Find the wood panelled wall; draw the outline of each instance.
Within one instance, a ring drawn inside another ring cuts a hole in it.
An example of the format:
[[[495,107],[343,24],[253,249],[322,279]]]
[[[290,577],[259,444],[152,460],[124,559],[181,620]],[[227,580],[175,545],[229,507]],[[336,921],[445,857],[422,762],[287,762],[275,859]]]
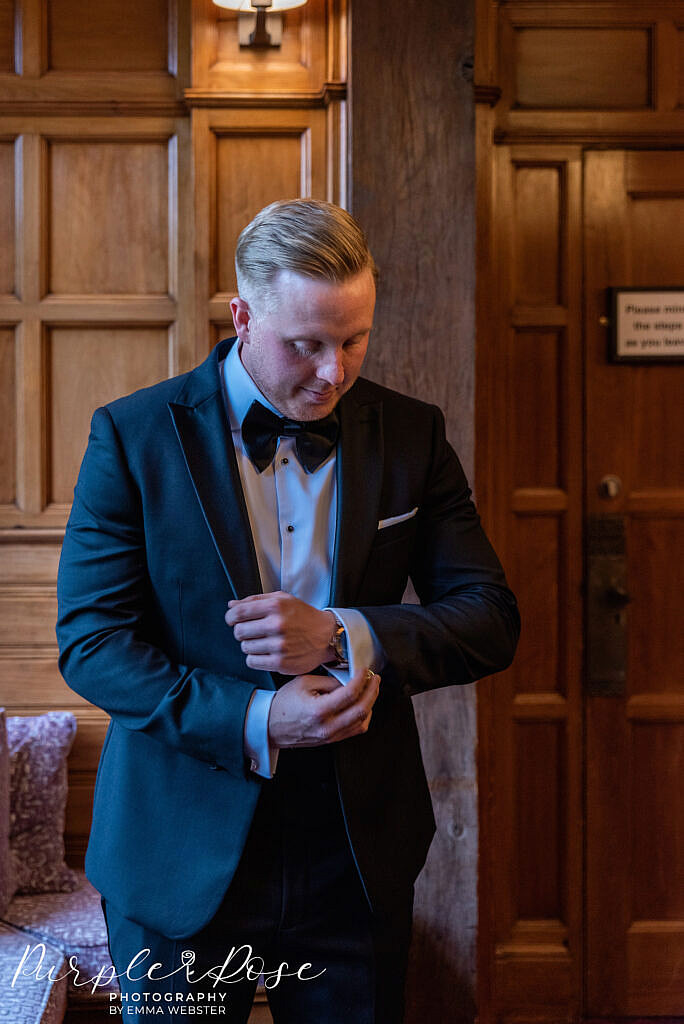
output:
[[[94,6],[61,0],[45,3],[26,1],[0,4],[0,151],[2,155],[0,315],[3,360],[2,501],[0,519],[0,699],[12,714],[34,713],[52,708],[72,708],[79,718],[78,736],[71,759],[67,829],[70,854],[76,862],[82,858],[88,833],[94,774],[107,718],[66,689],[57,669],[54,631],[56,570],[64,527],[94,408],[118,395],[159,380],[191,364],[194,354],[191,324],[193,286],[190,241],[190,135],[188,118],[182,114],[183,69],[188,67],[189,23],[164,3],[105,2]]]
[[[682,157],[663,151],[684,147],[684,4],[630,1],[556,2],[549,0],[478,0],[476,66],[478,193],[478,221],[476,481],[484,516],[522,606],[523,634],[514,668],[480,688],[480,914],[479,1021],[576,1021],[593,1008],[585,998],[587,976],[605,969],[613,987],[621,969],[618,952],[600,968],[586,957],[585,855],[586,778],[596,763],[587,757],[583,653],[584,521],[586,490],[598,482],[584,474],[586,448],[599,440],[585,431],[584,406],[592,358],[585,355],[586,310],[596,326],[604,295],[587,276],[586,247],[594,236],[616,229],[604,214],[612,185],[604,177],[597,202],[587,205],[587,180],[601,172],[587,156],[591,150],[614,149],[621,168],[625,150],[660,150],[647,160],[651,175],[646,193],[681,198],[681,185],[665,187],[669,169]],[[614,241],[625,258],[613,284],[684,284],[670,256],[638,270],[639,243],[616,232]],[[664,1012],[665,1002],[627,1001],[621,1014]],[[677,408],[670,400],[675,379],[669,374],[663,396],[662,422]],[[606,398],[627,381],[603,369]],[[599,886],[610,886],[618,865],[604,858]],[[612,842],[622,873],[629,871],[628,851]],[[675,248],[681,229],[681,201],[672,211]],[[605,422],[602,429],[619,433],[622,422]],[[598,361],[605,363],[605,336],[600,336]],[[674,936],[680,924],[662,924]]]
[[[299,196],[342,199],[346,180],[346,12],[344,0],[310,0],[305,8],[285,14],[282,48],[268,53],[239,50],[236,15],[203,0],[15,0],[0,0],[0,701],[11,714],[29,714],[54,708],[74,710],[79,720],[71,762],[66,844],[73,863],[81,861],[88,836],[93,783],[107,718],[66,688],[57,670],[55,582],[60,546],[92,412],[104,402],[195,366],[219,338],[231,333],[228,303],[234,287],[232,256],[238,230],[268,201]]]

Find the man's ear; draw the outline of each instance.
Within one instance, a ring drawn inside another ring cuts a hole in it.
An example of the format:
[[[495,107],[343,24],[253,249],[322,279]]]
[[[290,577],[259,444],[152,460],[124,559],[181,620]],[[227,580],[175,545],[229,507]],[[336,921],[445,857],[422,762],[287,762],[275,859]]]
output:
[[[253,317],[249,304],[243,299],[238,296],[231,300],[230,305],[233,321],[236,333],[242,343],[249,342],[250,338],[250,329]]]

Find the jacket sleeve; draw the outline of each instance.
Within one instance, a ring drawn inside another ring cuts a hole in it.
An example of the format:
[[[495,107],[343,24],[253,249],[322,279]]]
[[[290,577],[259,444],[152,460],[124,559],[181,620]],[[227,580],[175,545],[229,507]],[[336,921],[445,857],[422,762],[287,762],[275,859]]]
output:
[[[397,684],[405,692],[412,694],[443,686],[469,682],[506,668],[512,660],[520,631],[520,620],[516,600],[506,583],[503,569],[481,526],[461,464],[446,438],[443,414],[434,406],[433,456],[418,517],[416,536],[411,555],[410,575],[421,605],[407,604],[361,608],[382,646],[386,657],[382,681]]]
[[[59,567],[57,637],[60,650],[59,667],[68,685],[87,700],[103,709],[122,727],[140,732],[187,755],[220,767],[244,779],[246,770],[243,748],[243,727],[246,710],[255,687],[252,682],[176,663],[146,638],[145,621],[153,596],[147,571],[141,497],[130,472],[109,411],[103,408],[94,413],[89,441],[76,486],[73,506],[67,526]]]

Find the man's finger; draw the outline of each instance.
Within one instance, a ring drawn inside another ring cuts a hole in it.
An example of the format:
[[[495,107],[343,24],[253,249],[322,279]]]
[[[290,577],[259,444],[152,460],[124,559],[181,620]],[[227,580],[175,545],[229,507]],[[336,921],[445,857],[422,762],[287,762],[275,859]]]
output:
[[[374,701],[365,700],[360,703],[342,712],[334,718],[332,724],[334,728],[329,742],[336,742],[365,733],[368,729],[372,717]]]
[[[376,700],[380,677],[369,669],[363,669],[353,675],[347,684],[321,698],[322,705],[321,710],[332,714],[336,714],[363,702],[367,695],[370,700],[371,706]],[[327,706],[322,706],[325,699]]]
[[[249,595],[241,599],[231,599],[228,603],[229,608],[254,602],[262,601],[276,597],[290,596],[281,591],[270,592],[259,594]]]
[[[353,674],[345,685],[345,689],[350,697],[350,703],[357,699],[364,691],[379,684],[380,676],[369,668],[364,668]]]
[[[363,731],[364,725],[368,723],[372,714],[374,702],[369,699],[365,699],[358,704],[344,710],[336,719],[335,723],[340,732],[343,732],[351,735]]]
[[[372,711],[364,720],[362,725],[357,725],[341,730],[339,734],[337,734],[333,742],[337,742],[357,736],[367,731],[371,721]]]
[[[247,640],[259,639],[277,636],[279,631],[275,628],[275,624],[271,621],[267,615],[263,618],[258,618],[243,620],[236,622],[233,628],[235,639],[239,642]]]
[[[258,670],[269,671],[280,671],[281,667],[280,655],[270,654],[247,654],[245,660],[248,667]]]
[[[343,690],[344,688],[338,680],[327,674],[306,677],[310,680],[308,688],[309,692],[317,696],[324,694],[328,694]]]
[[[272,610],[271,606],[260,602],[246,600],[243,602],[236,602],[233,607],[229,607],[224,617],[227,625],[234,626],[239,622],[258,621],[264,619],[270,614]]]

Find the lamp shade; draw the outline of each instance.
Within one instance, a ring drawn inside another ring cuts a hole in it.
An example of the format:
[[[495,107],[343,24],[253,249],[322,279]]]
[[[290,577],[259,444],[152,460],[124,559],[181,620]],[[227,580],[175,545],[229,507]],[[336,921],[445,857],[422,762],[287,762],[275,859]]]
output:
[[[239,11],[243,13],[257,13],[259,9],[265,9],[267,13],[275,13],[303,6],[308,0],[274,0],[270,3],[260,2],[258,0],[254,3],[249,0],[212,0],[216,5],[225,8]]]

